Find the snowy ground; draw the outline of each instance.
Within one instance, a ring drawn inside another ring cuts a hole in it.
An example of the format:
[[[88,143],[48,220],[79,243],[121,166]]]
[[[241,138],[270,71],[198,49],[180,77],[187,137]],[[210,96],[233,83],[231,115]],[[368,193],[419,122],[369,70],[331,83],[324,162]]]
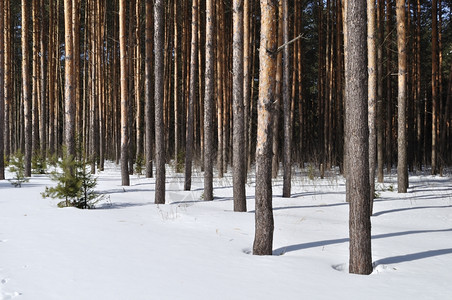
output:
[[[387,177],[385,184],[377,186],[381,196],[376,202],[372,222],[374,271],[370,276],[348,275],[348,205],[345,201],[345,187],[343,177],[331,175],[324,179],[311,180],[304,174],[295,175],[293,181],[293,198],[281,199],[282,187],[281,179],[274,181],[274,204],[275,224],[273,256],[261,257],[250,255],[254,236],[254,178],[248,178],[248,213],[233,213],[232,208],[232,178],[215,179],[215,202],[202,202],[202,173],[194,172],[192,191],[183,192],[183,174],[174,174],[169,168],[167,174],[167,205],[154,205],[154,180],[132,176],[130,187],[121,187],[119,168],[109,163],[107,170],[99,175],[98,190],[109,195],[95,210],[61,209],[56,206],[58,200],[43,199],[40,194],[46,186],[55,184],[45,176],[35,176],[21,188],[15,188],[7,181],[0,181],[0,299],[134,299],[427,299],[452,299],[452,177],[411,176],[409,193],[398,195],[395,176]]]

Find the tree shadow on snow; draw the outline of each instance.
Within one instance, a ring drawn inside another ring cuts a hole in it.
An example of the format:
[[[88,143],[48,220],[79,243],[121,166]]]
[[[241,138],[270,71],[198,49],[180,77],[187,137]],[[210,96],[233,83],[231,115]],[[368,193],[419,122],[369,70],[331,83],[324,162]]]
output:
[[[273,255],[283,255],[284,253],[307,249],[311,248],[320,247],[336,244],[339,244],[349,242],[349,238],[340,238],[342,239],[337,239],[318,241],[287,246],[276,249],[273,251]],[[374,235],[372,236],[372,240],[377,239],[387,238],[407,235],[416,234],[430,233],[443,232],[451,232],[452,228],[447,229],[431,230],[415,230],[399,232],[382,234]]]
[[[449,205],[445,206],[427,206],[411,207],[394,209],[390,210],[376,212],[371,216],[376,217],[384,214],[397,212],[408,211],[419,209],[424,209],[443,208],[452,208],[452,205]]]
[[[390,257],[378,260],[373,263],[374,267],[381,265],[395,264],[399,263],[406,262],[423,259],[438,256],[450,254],[452,254],[452,248],[447,248],[445,249],[431,250],[427,251],[409,254]]]

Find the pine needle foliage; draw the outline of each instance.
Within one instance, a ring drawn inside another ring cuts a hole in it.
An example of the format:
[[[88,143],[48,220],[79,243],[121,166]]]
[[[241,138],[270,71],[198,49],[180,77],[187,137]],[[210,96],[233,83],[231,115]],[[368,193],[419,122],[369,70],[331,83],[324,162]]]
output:
[[[10,159],[9,166],[9,171],[14,174],[14,178],[7,180],[15,187],[21,187],[23,183],[30,181],[28,180],[30,179],[25,176],[25,167],[24,154],[20,151],[22,150],[18,150]]]

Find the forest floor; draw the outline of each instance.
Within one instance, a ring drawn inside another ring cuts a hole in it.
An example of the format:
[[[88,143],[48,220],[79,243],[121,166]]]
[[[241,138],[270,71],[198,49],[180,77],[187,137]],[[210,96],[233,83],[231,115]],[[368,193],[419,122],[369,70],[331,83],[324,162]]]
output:
[[[254,236],[254,176],[248,176],[247,193],[248,213],[232,212],[232,174],[214,181],[214,202],[202,201],[203,187],[201,171],[194,171],[192,191],[183,191],[183,174],[177,174],[167,167],[166,205],[154,205],[154,180],[133,175],[129,187],[120,186],[120,168],[109,162],[105,170],[99,174],[97,190],[108,195],[94,210],[56,207],[59,200],[43,199],[40,193],[54,184],[46,175],[35,175],[20,188],[15,188],[7,181],[0,181],[0,299],[63,299],[67,300],[98,299],[393,299],[451,299],[452,289],[452,176],[436,177],[423,174],[410,174],[410,187],[407,194],[398,194],[396,175],[385,176],[385,184],[377,184],[378,197],[375,202],[372,220],[372,246],[374,270],[370,276],[348,275],[348,205],[345,201],[345,182],[343,177],[332,172],[321,180],[311,167],[294,173],[292,187],[293,196],[288,199],[282,198],[282,178],[274,180],[273,199],[275,225],[273,249],[275,255],[261,257],[250,255]]]

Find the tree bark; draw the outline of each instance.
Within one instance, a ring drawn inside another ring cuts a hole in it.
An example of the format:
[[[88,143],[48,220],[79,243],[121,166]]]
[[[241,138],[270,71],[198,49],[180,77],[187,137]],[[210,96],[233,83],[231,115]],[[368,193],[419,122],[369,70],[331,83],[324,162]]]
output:
[[[190,77],[189,100],[188,107],[187,130],[185,164],[185,175],[184,190],[187,191],[191,189],[192,164],[194,143],[194,107],[197,98],[198,60],[198,0],[193,0],[192,5],[192,23],[191,46],[190,71]]]
[[[1,128],[0,131],[0,180],[5,180],[4,150],[4,137],[6,134],[4,125],[5,121],[4,119],[5,113],[5,90],[4,86],[5,72],[5,50],[6,46],[4,42],[4,20],[5,16],[4,11],[4,1],[0,1],[0,124]]]
[[[22,36],[21,34],[22,54],[22,84],[24,119],[24,144],[25,152],[24,156],[25,160],[25,166],[24,171],[26,178],[31,176],[32,141],[32,109],[30,85],[31,84],[30,79],[29,56],[30,54],[28,45],[29,35],[28,31],[30,15],[29,14],[30,1],[22,0],[21,21],[21,28]]]
[[[204,120],[204,144],[205,148],[204,155],[204,200],[209,201],[213,200],[213,140],[214,126],[213,122],[214,102],[214,66],[215,62],[214,57],[214,41],[215,37],[214,32],[214,0],[206,0],[206,58],[205,81],[206,79],[205,87]]]
[[[375,190],[375,179],[377,143],[376,134],[376,114],[377,92],[377,64],[376,57],[377,53],[376,44],[376,22],[375,1],[371,0],[367,0],[367,17],[368,21],[367,32],[368,62],[368,114],[369,136],[369,171],[370,193],[371,204],[370,205],[370,214],[372,215],[373,202]]]
[[[406,27],[405,29],[406,15],[405,0],[397,0],[396,14],[397,16],[397,34],[398,56],[398,164],[397,168],[398,174],[398,193],[406,193],[408,186],[407,152],[406,116],[407,88],[407,67],[406,44]]]
[[[120,84],[121,106],[121,170],[122,186],[129,186],[130,182],[128,166],[129,156],[129,143],[128,112],[129,108],[128,99],[128,89],[127,66],[126,32],[126,14],[125,12],[126,0],[120,0],[119,5],[119,31],[120,53]]]
[[[76,151],[75,140],[75,111],[74,86],[73,57],[73,48],[72,25],[72,0],[64,0],[64,4],[65,42],[65,111],[65,143],[67,154],[73,158],[75,158]]]
[[[346,123],[347,157],[352,158],[347,161],[347,176],[346,195],[350,204],[349,230],[350,238],[350,251],[349,272],[359,274],[370,274],[372,270],[371,245],[370,201],[369,182],[369,155],[368,151],[369,139],[368,127],[367,86],[366,58],[367,54],[366,35],[366,2],[357,0],[348,0],[346,17],[347,29],[345,33],[347,38],[347,44],[345,61],[346,91]]]
[[[245,151],[242,150],[245,142],[244,135],[244,118],[243,85],[244,74],[243,63],[243,8],[243,0],[234,0],[233,3],[233,189],[234,211],[242,212],[246,212],[246,198],[245,185],[246,179],[245,156]]]
[[[276,26],[276,7],[272,1],[268,0],[260,0],[261,14],[261,29],[259,59],[260,63],[258,115],[257,145],[256,154],[256,185],[255,192],[256,196],[255,200],[256,204],[255,221],[255,235],[253,247],[253,255],[272,255],[272,249],[274,225],[272,206],[272,188],[271,184],[272,150],[272,119],[274,111],[273,105],[276,70],[276,51],[277,47]]]
[[[153,177],[153,165],[152,163],[153,155],[154,133],[153,135],[154,123],[153,104],[152,81],[152,54],[153,50],[152,31],[152,8],[153,0],[146,0],[145,9],[146,13],[145,22],[145,91],[144,95],[145,99],[145,148],[146,172],[146,177],[149,178]]]
[[[155,151],[156,173],[155,200],[155,204],[165,204],[165,151],[164,134],[163,111],[163,98],[164,94],[163,87],[164,78],[163,67],[163,59],[164,23],[164,0],[156,0],[154,3],[154,36],[155,74],[155,86],[154,90],[155,112]]]
[[[290,79],[290,55],[289,46],[285,46],[283,52],[283,85],[282,92],[284,116],[284,158],[283,191],[283,197],[289,198],[291,195],[291,171],[292,159],[291,155],[292,151],[292,130],[291,123],[292,125],[291,111],[290,86],[289,87]],[[283,16],[283,43],[286,44],[289,42],[289,9],[288,0],[282,0]]]
[[[377,180],[379,183],[383,183],[384,177],[384,139],[384,122],[383,99],[383,34],[384,30],[383,26],[384,10],[384,0],[378,0],[377,21],[377,29],[378,33],[377,46],[377,70],[378,74],[377,87],[377,150]]]
[[[432,84],[432,136],[431,147],[432,145],[431,154],[431,174],[434,175],[437,173],[437,134],[438,112],[438,33],[437,16],[438,18],[437,9],[437,0],[433,0],[432,3],[432,80],[431,78]]]

